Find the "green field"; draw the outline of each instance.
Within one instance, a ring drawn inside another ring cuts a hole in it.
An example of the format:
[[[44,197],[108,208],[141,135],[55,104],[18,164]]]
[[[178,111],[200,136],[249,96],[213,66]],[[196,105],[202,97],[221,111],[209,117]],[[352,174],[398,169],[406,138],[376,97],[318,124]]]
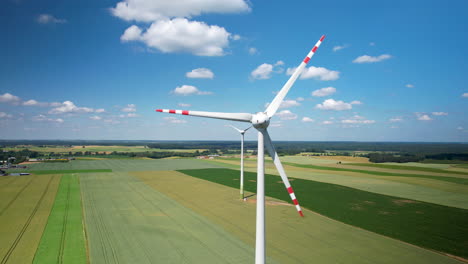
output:
[[[25,149],[42,153],[52,153],[50,152],[67,154],[70,152],[74,153],[77,152],[83,152],[87,151],[92,152],[104,152],[108,153],[116,151],[117,152],[144,152],[148,151],[153,152],[194,152],[198,149],[159,149],[145,148],[145,146],[110,146],[90,145],[86,145],[83,149],[83,146],[80,145],[76,146],[67,147],[63,146],[49,146],[45,147],[31,146],[9,147],[3,148],[3,150],[10,151],[20,151]],[[199,149],[199,151],[203,151],[206,149]]]
[[[399,165],[387,164],[365,163],[348,163],[345,165],[361,166],[365,167],[378,168],[382,168],[396,170],[408,170],[428,172],[443,173],[455,174],[462,175],[466,175],[468,176],[466,173],[456,171],[452,171],[443,169],[426,167],[419,166]]]
[[[34,263],[70,263],[72,264],[87,263],[86,249],[83,224],[82,223],[82,211],[79,178],[73,175],[64,175],[61,179],[59,189],[55,198],[54,205],[48,219],[47,225],[42,236],[41,240],[34,259]]]
[[[367,192],[337,185],[330,184],[300,179],[292,179],[295,192],[302,206],[334,219],[381,234],[428,248],[463,257],[468,257],[468,210],[443,206]],[[182,173],[228,186],[238,188],[239,171],[224,169],[201,169],[199,170],[180,170]],[[289,197],[280,178],[272,175],[265,175],[265,183],[266,195],[285,201],[291,202]],[[256,188],[256,173],[245,172],[244,190],[255,192]]]

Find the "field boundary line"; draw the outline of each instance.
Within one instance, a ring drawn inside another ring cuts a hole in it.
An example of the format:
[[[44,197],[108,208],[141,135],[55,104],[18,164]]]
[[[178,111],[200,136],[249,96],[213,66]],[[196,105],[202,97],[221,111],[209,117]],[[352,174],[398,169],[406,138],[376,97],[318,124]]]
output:
[[[15,240],[0,263],[3,264],[7,263],[9,258],[20,241],[22,237],[26,231],[39,208],[43,200],[49,189],[50,185],[52,181],[56,176],[54,176],[50,178],[48,183],[36,205],[31,213],[29,217],[23,226],[23,227]]]

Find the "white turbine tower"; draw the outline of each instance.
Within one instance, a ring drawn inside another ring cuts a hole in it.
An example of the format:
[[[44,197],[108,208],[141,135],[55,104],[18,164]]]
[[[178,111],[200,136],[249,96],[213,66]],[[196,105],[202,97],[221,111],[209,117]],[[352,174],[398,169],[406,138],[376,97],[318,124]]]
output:
[[[234,126],[230,125],[233,129],[237,130],[241,135],[241,162],[240,181],[240,197],[243,201],[244,197],[244,191],[243,187],[244,177],[244,135],[247,130],[251,128],[251,127],[246,128],[248,129],[242,130],[241,130],[237,128]]]
[[[296,69],[290,78],[282,88],[271,103],[264,112],[259,112],[254,114],[246,113],[232,113],[212,112],[194,111],[180,110],[158,109],[155,111],[160,112],[203,117],[245,122],[249,122],[258,130],[257,171],[257,193],[256,216],[256,237],[255,260],[255,264],[261,264],[265,263],[265,211],[264,168],[264,148],[266,147],[270,155],[295,206],[300,215],[303,216],[303,214],[281,163],[273,145],[267,130],[271,119],[277,111],[290,89],[325,38],[323,35]]]

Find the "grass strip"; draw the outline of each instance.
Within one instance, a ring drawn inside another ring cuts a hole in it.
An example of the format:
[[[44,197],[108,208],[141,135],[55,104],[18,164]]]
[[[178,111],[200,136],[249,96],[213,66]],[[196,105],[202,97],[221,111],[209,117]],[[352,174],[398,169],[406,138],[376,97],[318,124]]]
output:
[[[288,165],[298,167],[315,169],[320,170],[339,171],[343,171],[361,173],[379,176],[387,176],[410,177],[425,178],[432,179],[450,182],[459,184],[468,185],[468,179],[462,178],[442,176],[425,175],[415,174],[396,173],[392,172],[387,172],[371,171],[355,169],[343,168],[339,168],[323,166],[312,165],[304,164],[299,164],[287,162],[283,162],[284,165]]]
[[[292,184],[301,206],[342,222],[419,246],[466,258],[468,257],[468,210],[428,203],[368,192],[338,185],[308,180],[291,178]],[[179,170],[184,174],[235,188],[239,186],[239,171],[227,169],[199,169],[197,170]],[[265,174],[265,185],[266,195],[275,198],[291,203],[289,196],[279,176]],[[256,193],[256,173],[244,172],[244,190]]]
[[[79,169],[75,170],[44,170],[28,171],[24,171],[33,174],[41,175],[48,174],[63,174],[82,173],[103,173],[112,172],[112,169]]]
[[[52,210],[49,216],[47,224],[43,234],[34,259],[33,263],[86,263],[87,261],[82,219],[80,188],[78,176],[66,175],[62,177]]]
[[[458,171],[453,171],[435,168],[424,167],[416,166],[396,165],[384,164],[362,163],[347,163],[343,165],[347,165],[358,166],[368,167],[383,168],[387,169],[406,170],[422,171],[438,173],[454,174],[463,175],[467,175],[467,173]]]

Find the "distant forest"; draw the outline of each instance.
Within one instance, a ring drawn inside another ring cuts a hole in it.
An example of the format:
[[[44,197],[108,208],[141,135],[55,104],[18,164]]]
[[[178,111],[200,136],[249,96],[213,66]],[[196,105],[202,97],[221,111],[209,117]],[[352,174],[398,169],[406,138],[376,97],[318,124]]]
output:
[[[369,157],[371,162],[410,162],[447,161],[445,162],[457,161],[468,162],[468,144],[464,143],[430,143],[408,142],[325,142],[303,141],[276,141],[275,146],[279,155],[295,155],[301,153],[310,153],[313,155],[321,155],[332,152],[335,155],[351,155]],[[234,154],[239,153],[240,147],[240,141],[155,141],[105,140],[101,141],[93,140],[0,140],[0,148],[22,145],[45,146],[101,145],[108,146],[118,145],[121,146],[147,146],[149,151],[140,153],[136,152],[113,152],[112,154],[79,152],[69,153],[69,155],[81,156],[98,155],[104,155],[116,157],[139,157],[162,158],[172,156],[191,157],[199,155],[216,154]],[[24,151],[21,153],[12,153],[6,152],[0,153],[0,159],[13,154],[19,158],[28,154],[29,157],[37,157],[41,154],[28,151]],[[245,149],[254,151],[256,155],[257,141],[245,141]],[[171,149],[206,149],[207,151],[194,153],[186,152],[172,152]],[[150,150],[152,149],[158,149],[169,150],[166,152],[155,152]],[[61,156],[56,153],[49,156]]]

